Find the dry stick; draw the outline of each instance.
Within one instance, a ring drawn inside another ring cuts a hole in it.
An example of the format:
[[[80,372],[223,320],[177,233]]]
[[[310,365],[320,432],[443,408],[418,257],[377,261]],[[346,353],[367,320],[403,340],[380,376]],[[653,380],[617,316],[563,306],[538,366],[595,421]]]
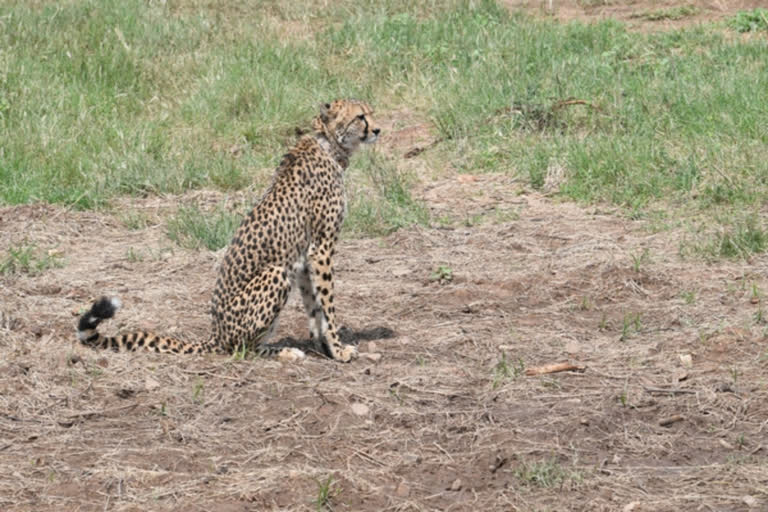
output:
[[[668,426],[677,422],[683,421],[686,419],[682,416],[680,415],[677,415],[666,418],[665,418],[659,421],[659,426]]]
[[[551,112],[561,108],[572,105],[584,105],[599,111],[603,111],[600,107],[590,102],[583,100],[571,98],[571,99],[562,100],[558,101],[551,106]]]
[[[89,411],[71,414],[66,417],[69,419],[73,419],[81,417],[86,418],[91,418],[97,416],[106,416],[112,413],[119,412],[132,409],[138,406],[138,402],[124,406],[115,408],[98,410],[96,411]]]
[[[566,362],[559,363],[529,368],[525,371],[525,376],[535,376],[545,374],[569,371],[584,372],[587,368],[584,366],[579,366]]]
[[[696,390],[678,389],[657,388],[651,387],[643,387],[644,390],[649,393],[655,393],[676,395],[677,394],[696,394]]]
[[[405,153],[404,152],[403,158],[407,159],[412,158],[433,147],[446,139],[441,137],[431,142],[424,146],[415,146]]]
[[[361,451],[353,448],[353,453],[358,456],[364,460],[365,460],[372,463],[377,464],[383,467],[387,467],[387,464],[384,463],[376,459],[372,456]]]

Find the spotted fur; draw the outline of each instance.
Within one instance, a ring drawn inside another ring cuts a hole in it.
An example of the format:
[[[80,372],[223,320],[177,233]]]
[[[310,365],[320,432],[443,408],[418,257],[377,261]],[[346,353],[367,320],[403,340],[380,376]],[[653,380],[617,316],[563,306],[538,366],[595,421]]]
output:
[[[272,183],[258,203],[244,218],[227,250],[219,270],[212,300],[212,330],[210,338],[200,344],[145,332],[135,332],[111,337],[100,334],[97,329],[100,322],[114,316],[121,305],[117,299],[101,298],[78,321],[78,339],[85,344],[106,349],[134,351],[139,350],[181,353],[232,352],[242,346],[258,350],[276,327],[278,317],[293,286],[298,285],[309,320],[309,330],[313,341],[322,339],[329,354],[336,360],[347,362],[357,356],[356,347],[341,344],[337,329],[334,300],[333,259],[346,208],[343,175],[352,153],[363,143],[373,143],[381,132],[372,119],[372,110],[367,103],[355,100],[339,100],[324,105],[312,124],[313,131],[302,137],[284,157],[277,169]]]

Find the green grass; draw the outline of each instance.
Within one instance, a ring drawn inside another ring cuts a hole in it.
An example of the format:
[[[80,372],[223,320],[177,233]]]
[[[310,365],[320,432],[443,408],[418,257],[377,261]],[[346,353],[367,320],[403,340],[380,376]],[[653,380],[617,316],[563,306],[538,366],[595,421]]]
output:
[[[414,177],[398,169],[394,161],[378,156],[374,153],[366,153],[358,158],[358,166],[350,171],[353,175],[352,184],[347,183],[348,192],[348,214],[345,224],[346,231],[359,235],[385,235],[403,227],[414,225],[426,225],[429,220],[428,210],[424,204],[412,196],[411,189],[415,181]]]
[[[180,207],[176,214],[168,219],[167,224],[169,238],[183,247],[195,249],[205,248],[214,251],[227,246],[230,242],[236,229],[244,216],[239,213],[234,213],[226,210],[221,207],[210,213],[204,212],[194,205]]]
[[[577,485],[582,481],[583,477],[580,472],[563,468],[553,457],[552,459],[531,462],[527,461],[522,461],[514,472],[515,476],[524,484],[531,486],[542,488],[562,487],[571,488]]]
[[[317,495],[313,502],[317,511],[333,510],[332,501],[340,495],[342,491],[337,482],[335,482],[332,474],[325,480],[316,480],[317,488]]]
[[[678,20],[698,14],[701,10],[697,7],[689,5],[687,6],[678,6],[667,8],[657,9],[631,15],[632,18],[640,18],[649,21]]]
[[[492,377],[492,388],[495,389],[502,385],[507,381],[516,379],[524,373],[525,369],[525,364],[520,358],[516,362],[508,359],[506,353],[502,352],[502,357],[493,368]]]
[[[43,201],[87,208],[106,206],[114,196],[177,193],[206,186],[229,191],[267,182],[295,127],[306,127],[318,103],[347,95],[371,100],[380,116],[391,117],[402,111],[431,122],[439,145],[415,157],[426,174],[497,172],[511,174],[539,188],[554,162],[564,171],[557,193],[581,203],[610,202],[641,216],[645,210],[669,210],[670,217],[706,219],[715,232],[737,233],[736,212],[756,215],[768,197],[768,140],[764,107],[768,102],[768,42],[725,37],[717,27],[702,26],[651,34],[628,32],[624,24],[610,20],[588,25],[515,15],[491,0],[462,1],[342,0],[332,3],[269,1],[251,4],[227,0],[203,3],[192,0],[165,2],[93,0],[70,2],[3,0],[0,9],[0,204]],[[410,225],[430,222],[427,210],[409,192],[421,177],[406,171],[398,158],[363,151],[352,163],[349,184],[352,191],[347,227],[352,234],[379,235]],[[738,14],[731,25],[737,29],[762,30],[763,14],[758,10]],[[669,19],[693,14],[681,8],[662,14]]]
[[[34,245],[21,244],[21,245],[8,247],[3,253],[0,253],[0,275],[28,274],[33,276],[38,275],[51,268],[57,268],[63,266],[62,256],[59,252],[54,250],[46,251],[40,249]]]
[[[768,9],[762,8],[756,8],[750,11],[741,11],[731,18],[728,23],[730,27],[740,32],[764,31],[768,31]]]

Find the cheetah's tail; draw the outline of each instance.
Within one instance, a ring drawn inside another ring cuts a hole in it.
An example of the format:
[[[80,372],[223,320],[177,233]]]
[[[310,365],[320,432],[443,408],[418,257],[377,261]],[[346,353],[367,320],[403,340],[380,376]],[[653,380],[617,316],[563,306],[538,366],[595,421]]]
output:
[[[104,320],[112,318],[122,305],[118,298],[111,298],[103,297],[94,303],[90,310],[81,316],[78,323],[77,332],[78,339],[84,344],[94,346],[100,345],[100,338],[107,339],[98,333],[97,328],[100,323]],[[103,348],[108,348],[108,345]]]
[[[180,341],[172,337],[160,336],[146,332],[137,332],[122,334],[115,336],[104,336],[98,332],[97,327],[102,321],[112,318],[122,305],[118,298],[102,297],[93,304],[90,310],[80,317],[77,328],[77,338],[81,343],[95,348],[110,349],[117,351],[129,351],[144,350],[158,352],[193,353],[212,352],[215,348],[212,343],[193,343]]]

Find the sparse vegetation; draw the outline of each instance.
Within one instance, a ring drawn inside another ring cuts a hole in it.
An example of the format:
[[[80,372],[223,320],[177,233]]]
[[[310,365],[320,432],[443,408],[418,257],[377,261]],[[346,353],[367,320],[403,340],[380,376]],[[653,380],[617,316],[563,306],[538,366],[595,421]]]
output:
[[[632,15],[632,17],[639,18],[650,21],[677,20],[687,17],[693,16],[697,14],[702,10],[697,7],[690,5],[678,6],[667,8],[657,9],[643,12]]]
[[[38,275],[51,268],[61,267],[63,264],[61,252],[55,249],[45,250],[40,249],[33,244],[21,244],[21,245],[9,247],[5,250],[5,254],[0,254],[0,275],[4,275],[24,273],[31,275]]]
[[[525,365],[521,358],[514,362],[509,360],[508,359],[506,353],[502,351],[502,357],[493,368],[492,383],[492,388],[495,389],[504,384],[508,380],[514,380],[521,376],[525,370]]]
[[[203,399],[204,387],[204,383],[202,379],[197,379],[194,386],[193,393],[193,401],[198,402],[196,403],[201,403]]]
[[[225,247],[230,243],[235,230],[242,220],[242,214],[230,212],[220,207],[210,213],[204,212],[196,206],[184,206],[179,208],[176,214],[168,219],[168,237],[181,246],[194,249],[205,248],[214,251]]]
[[[140,250],[130,246],[126,252],[126,257],[129,261],[133,263],[142,262],[144,259],[144,253]]]
[[[746,259],[756,254],[763,253],[768,247],[768,230],[764,227],[759,215],[756,214],[739,220],[733,220],[730,225],[723,226],[712,233],[706,234],[697,241],[690,242],[682,248],[682,255],[700,255],[709,260],[734,259],[739,258]]]
[[[524,484],[542,488],[563,487],[571,488],[581,482],[582,476],[580,472],[566,469],[561,466],[554,457],[550,459],[531,462],[523,461],[515,470],[516,477]]]
[[[681,298],[684,300],[685,304],[690,305],[695,303],[696,297],[696,292],[692,290],[687,290],[689,291],[683,291],[681,294]]]
[[[136,230],[143,229],[150,225],[151,222],[149,217],[142,212],[138,212],[134,210],[131,210],[126,213],[119,216],[123,223],[125,227],[132,230]]]
[[[316,480],[317,486],[317,496],[314,501],[315,506],[317,511],[320,512],[327,510],[333,510],[332,505],[332,500],[339,496],[341,494],[342,490],[334,480],[333,475],[329,475],[327,479],[323,480]]]
[[[734,29],[740,32],[768,31],[768,9],[764,8],[756,8],[750,11],[741,11],[729,20],[729,26]]]
[[[620,341],[627,341],[632,335],[637,333],[641,330],[642,326],[641,316],[640,313],[627,313],[623,316],[622,323],[622,329],[620,337]]]
[[[410,191],[414,182],[414,178],[401,171],[390,161],[371,153],[358,158],[358,167],[350,171],[358,178],[351,185],[349,195],[349,215],[345,223],[345,231],[354,234],[368,236],[384,235],[410,225],[427,225],[429,218],[429,214],[424,204],[413,197]]]
[[[430,276],[430,281],[435,281],[441,284],[445,284],[451,282],[453,279],[453,272],[452,268],[446,265],[439,265],[432,273]]]
[[[643,248],[642,251],[636,254],[631,254],[632,263],[632,267],[635,273],[639,273],[643,268],[652,262],[649,248]]]

